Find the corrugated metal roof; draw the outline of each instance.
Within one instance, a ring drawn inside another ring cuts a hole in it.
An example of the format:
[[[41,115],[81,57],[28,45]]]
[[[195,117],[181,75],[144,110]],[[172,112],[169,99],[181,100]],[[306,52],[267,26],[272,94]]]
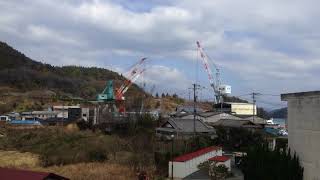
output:
[[[7,180],[42,180],[46,179],[55,180],[67,180],[69,179],[52,173],[43,172],[39,172],[23,170],[14,169],[4,168],[0,168],[0,179]]]
[[[217,156],[207,159],[210,161],[220,162],[224,162],[230,159],[230,157],[228,156]]]
[[[221,147],[213,146],[209,147],[207,147],[196,151],[191,153],[185,154],[177,157],[172,160],[175,162],[183,162],[188,161],[195,158],[207,153],[221,149]]]

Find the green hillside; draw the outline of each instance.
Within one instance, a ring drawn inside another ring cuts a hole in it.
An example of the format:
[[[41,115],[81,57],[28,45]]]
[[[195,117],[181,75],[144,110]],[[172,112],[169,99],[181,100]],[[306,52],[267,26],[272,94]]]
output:
[[[13,108],[9,108],[6,106],[19,106],[19,100],[21,103],[22,98],[7,98],[3,95],[9,96],[11,95],[20,96],[24,96],[31,94],[37,94],[41,96],[48,94],[57,94],[61,96],[78,97],[89,100],[95,99],[96,95],[102,91],[107,80],[115,80],[115,87],[119,87],[125,78],[115,72],[106,69],[94,67],[62,66],[64,67],[54,66],[38,62],[27,57],[27,56],[11,47],[7,44],[3,42],[0,42],[0,94],[2,98],[0,100],[0,114],[5,110],[1,111],[1,106],[11,110]],[[146,93],[136,85],[133,85],[126,94],[126,96],[141,96]]]

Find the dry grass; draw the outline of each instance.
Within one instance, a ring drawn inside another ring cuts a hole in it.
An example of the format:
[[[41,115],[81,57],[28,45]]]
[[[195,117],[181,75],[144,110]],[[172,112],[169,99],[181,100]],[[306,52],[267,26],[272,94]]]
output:
[[[41,171],[51,172],[76,180],[87,180],[91,179],[98,180],[117,180],[136,179],[135,175],[133,170],[126,166],[121,165],[117,164],[103,163],[78,163],[80,164],[75,164],[63,166],[54,166],[46,168],[31,168],[32,170]]]
[[[33,154],[28,152],[24,153],[22,153],[15,151],[0,151],[0,166],[5,167],[26,167],[30,168],[34,167],[38,167],[40,163],[38,155]]]
[[[22,169],[26,169],[35,171],[50,172],[58,174],[69,178],[73,180],[87,180],[91,179],[98,180],[117,180],[136,179],[133,169],[126,166],[113,163],[83,163],[61,166],[52,166],[44,168],[39,166],[39,157],[31,153],[22,153],[14,151],[0,151],[0,167],[8,167]]]

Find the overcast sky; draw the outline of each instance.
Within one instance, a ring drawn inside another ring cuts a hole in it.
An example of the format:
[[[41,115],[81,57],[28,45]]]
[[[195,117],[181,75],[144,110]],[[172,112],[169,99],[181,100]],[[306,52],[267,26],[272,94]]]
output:
[[[213,98],[207,77],[196,51],[196,41],[199,40],[214,63],[220,67],[222,74],[221,76],[223,83],[232,85],[232,94],[238,96],[255,91],[265,94],[278,95],[282,93],[312,90],[318,90],[320,86],[317,80],[320,74],[320,22],[319,1],[315,0],[206,0],[142,0],[136,1],[130,0],[11,0],[0,0],[0,41],[4,41],[35,60],[56,65],[68,65],[97,66],[112,69],[113,71],[124,72],[142,57],[148,57],[147,70],[142,79],[150,89],[154,84],[157,92],[175,92],[188,98],[188,89],[194,81],[208,88],[199,93],[200,98]],[[280,107],[280,97],[263,95],[257,101],[264,105]]]

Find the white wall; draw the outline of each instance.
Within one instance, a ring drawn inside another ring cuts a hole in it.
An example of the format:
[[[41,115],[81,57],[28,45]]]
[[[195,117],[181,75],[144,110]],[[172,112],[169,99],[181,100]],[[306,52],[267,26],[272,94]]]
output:
[[[89,108],[81,108],[81,116],[84,121],[89,121]]]
[[[288,101],[288,140],[289,146],[291,150],[296,152],[299,157],[304,168],[304,180],[320,180],[320,122],[320,94],[315,96],[291,97],[282,98]]]
[[[257,110],[256,105],[249,104],[243,103],[231,103],[231,112],[232,112],[239,115],[253,115],[253,112],[255,116],[257,112]]]
[[[183,178],[199,170],[197,167],[200,163],[207,161],[208,159],[213,157],[216,156],[221,156],[222,154],[222,150],[220,149],[216,150],[215,150],[202,155],[188,161],[182,162],[173,162],[173,177],[176,178]],[[170,178],[171,176],[171,162],[172,164],[171,160],[168,165],[169,173],[168,172]]]

